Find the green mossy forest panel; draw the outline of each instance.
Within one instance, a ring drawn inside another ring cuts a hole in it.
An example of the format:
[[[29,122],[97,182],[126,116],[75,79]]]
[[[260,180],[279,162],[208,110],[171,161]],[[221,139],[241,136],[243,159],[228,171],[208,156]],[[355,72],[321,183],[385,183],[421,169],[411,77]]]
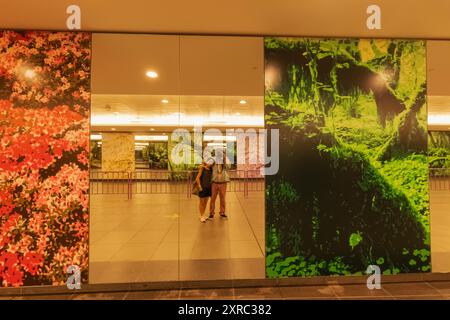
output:
[[[268,277],[331,275],[362,275],[369,265],[379,265],[383,274],[395,274],[403,272],[430,272],[428,169],[426,111],[426,49],[424,41],[397,40],[339,40],[283,38],[265,38],[266,89],[265,98],[265,121],[268,128],[280,130],[280,169],[276,175],[266,177],[266,272]]]

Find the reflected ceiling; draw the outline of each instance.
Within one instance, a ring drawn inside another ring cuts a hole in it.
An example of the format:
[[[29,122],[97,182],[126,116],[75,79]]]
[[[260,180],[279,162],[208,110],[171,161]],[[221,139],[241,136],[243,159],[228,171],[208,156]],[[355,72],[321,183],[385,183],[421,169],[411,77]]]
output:
[[[158,95],[93,95],[91,103],[91,124],[94,131],[110,130],[115,129],[119,131],[165,131],[180,127],[187,127],[191,129],[195,126],[201,126],[205,128],[215,127],[219,128],[228,127],[264,127],[264,100],[262,96],[182,96]]]
[[[446,131],[450,130],[450,96],[428,96],[428,130]]]
[[[91,123],[94,131],[109,130],[132,131],[144,131],[148,130],[165,131],[178,127],[202,126],[207,127],[260,127],[264,125],[264,84],[263,39],[254,37],[227,37],[121,34],[93,34]]]

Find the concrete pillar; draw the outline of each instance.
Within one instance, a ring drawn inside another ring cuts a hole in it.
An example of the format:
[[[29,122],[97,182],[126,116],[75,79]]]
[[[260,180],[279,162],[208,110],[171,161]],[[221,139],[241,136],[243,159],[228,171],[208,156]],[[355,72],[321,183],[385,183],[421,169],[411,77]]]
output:
[[[135,170],[135,146],[134,135],[130,133],[102,133],[102,171],[129,172]]]

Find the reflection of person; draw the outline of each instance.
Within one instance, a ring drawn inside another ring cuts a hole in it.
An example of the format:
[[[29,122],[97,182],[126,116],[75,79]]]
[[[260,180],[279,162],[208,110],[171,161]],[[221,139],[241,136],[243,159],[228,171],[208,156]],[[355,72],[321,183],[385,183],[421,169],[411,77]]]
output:
[[[222,163],[215,163],[212,167],[212,185],[211,190],[210,211],[209,218],[212,219],[215,214],[215,204],[217,196],[219,194],[220,202],[220,210],[219,212],[221,217],[227,218],[226,211],[226,191],[228,182],[230,181],[227,170],[229,166],[227,163],[227,159],[224,153]]]
[[[203,216],[207,205],[208,199],[211,195],[211,181],[212,173],[211,166],[215,162],[211,159],[202,163],[199,168],[197,176],[195,181],[199,187],[199,205],[200,221],[203,223],[207,221],[207,217]]]

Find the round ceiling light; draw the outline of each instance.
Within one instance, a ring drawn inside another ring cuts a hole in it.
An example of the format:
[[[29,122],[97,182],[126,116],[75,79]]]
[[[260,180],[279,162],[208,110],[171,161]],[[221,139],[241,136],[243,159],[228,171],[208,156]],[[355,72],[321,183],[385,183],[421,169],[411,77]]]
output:
[[[165,104],[169,103],[169,100],[165,99],[161,100],[161,102]]]
[[[147,71],[146,74],[147,77],[152,78],[156,78],[158,77],[158,73],[154,71]]]
[[[240,104],[246,104],[247,102],[247,101],[242,99],[242,100],[239,101]]]

